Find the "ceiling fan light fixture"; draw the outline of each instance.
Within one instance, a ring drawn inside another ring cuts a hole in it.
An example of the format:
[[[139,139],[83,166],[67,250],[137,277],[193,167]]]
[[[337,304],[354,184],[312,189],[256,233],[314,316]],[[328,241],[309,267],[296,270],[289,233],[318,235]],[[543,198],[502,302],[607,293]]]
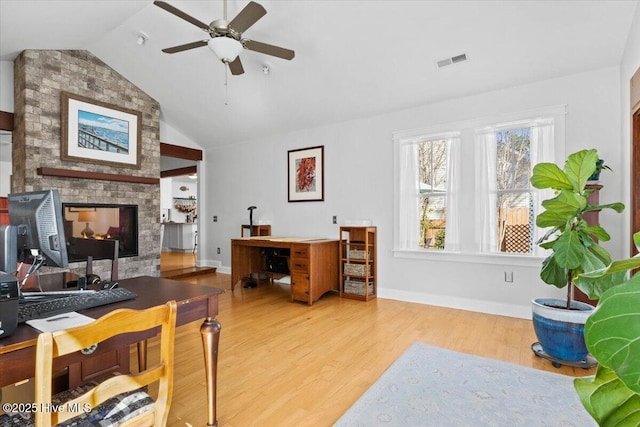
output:
[[[233,62],[243,50],[243,45],[239,41],[232,38],[222,36],[224,37],[215,37],[209,40],[208,47],[213,51],[217,58],[224,62]]]

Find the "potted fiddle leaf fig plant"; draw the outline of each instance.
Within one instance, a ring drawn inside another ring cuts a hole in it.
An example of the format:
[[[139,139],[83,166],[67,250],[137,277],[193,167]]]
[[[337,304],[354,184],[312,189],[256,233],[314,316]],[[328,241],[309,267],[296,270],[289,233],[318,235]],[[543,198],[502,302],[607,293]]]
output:
[[[556,360],[571,362],[584,361],[589,354],[584,341],[584,324],[593,309],[592,305],[573,300],[571,285],[576,285],[590,297],[614,285],[612,278],[620,280],[619,276],[588,278],[576,283],[576,279],[580,274],[604,268],[611,263],[610,254],[598,242],[610,240],[609,234],[599,225],[589,225],[583,216],[586,212],[612,209],[619,213],[625,208],[621,202],[602,205],[589,205],[588,198],[595,190],[588,188],[587,182],[596,169],[599,158],[596,149],[578,151],[568,156],[562,169],[553,163],[540,163],[534,166],[530,181],[534,188],[555,190],[555,196],[542,202],[544,211],[536,217],[536,226],[550,229],[537,243],[551,252],[543,262],[540,275],[543,282],[561,288],[567,288],[566,300],[550,298],[539,298],[532,301],[534,330],[544,353]]]
[[[631,258],[613,262],[606,268],[583,274],[577,278],[578,282],[585,280],[589,282],[597,279],[610,278],[613,282],[617,281],[614,277],[622,274],[626,275],[624,282],[602,293],[595,311],[589,318],[585,326],[585,339],[588,350],[598,363],[596,376],[574,379],[574,385],[583,405],[600,426],[640,426],[640,357],[640,274],[635,274],[628,279],[628,271],[640,268],[640,256]],[[640,233],[635,233],[634,238],[635,247],[640,251]]]

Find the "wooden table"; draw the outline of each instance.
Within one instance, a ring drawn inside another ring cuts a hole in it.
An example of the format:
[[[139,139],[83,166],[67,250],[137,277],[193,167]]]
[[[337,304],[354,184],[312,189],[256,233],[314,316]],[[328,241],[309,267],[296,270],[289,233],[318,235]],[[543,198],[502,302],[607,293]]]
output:
[[[219,296],[225,290],[217,288],[203,286],[155,277],[145,276],[119,280],[120,286],[138,294],[135,299],[81,311],[80,312],[93,318],[97,318],[115,309],[122,308],[143,309],[163,304],[174,299],[178,304],[176,326],[204,319],[200,331],[203,345],[205,365],[207,402],[208,407],[207,426],[217,426],[216,411],[217,366],[220,324],[215,318],[218,313]],[[35,376],[35,353],[38,331],[25,324],[20,324],[14,333],[8,337],[0,339],[0,387],[12,384]],[[95,352],[89,356],[73,354],[57,359],[53,369],[62,369],[67,366],[78,364],[111,351],[127,347],[131,344],[138,343],[154,336],[155,332],[147,331],[136,334],[121,335],[100,344]]]

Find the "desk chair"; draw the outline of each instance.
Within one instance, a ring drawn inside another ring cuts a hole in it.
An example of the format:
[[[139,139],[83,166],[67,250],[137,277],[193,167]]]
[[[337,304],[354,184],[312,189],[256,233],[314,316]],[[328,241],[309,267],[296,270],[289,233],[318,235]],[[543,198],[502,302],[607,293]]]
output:
[[[107,339],[121,334],[148,330],[160,326],[160,359],[157,364],[137,374],[129,375],[116,375],[99,384],[90,384],[61,394],[74,396],[63,406],[64,410],[59,412],[39,411],[35,413],[35,426],[40,427],[47,427],[68,421],[72,423],[80,420],[76,417],[87,420],[94,417],[92,425],[98,425],[96,419],[104,418],[99,425],[150,425],[162,426],[166,425],[172,397],[174,340],[177,305],[174,300],[163,305],[144,310],[118,309],[87,325],[56,332],[41,333],[38,338],[36,354],[35,397],[36,408],[51,408],[51,402],[58,402],[59,395],[51,396],[53,359],[88,348]],[[160,383],[158,395],[155,403],[141,388],[156,382]],[[84,406],[92,410],[87,415],[83,411]],[[80,410],[72,411],[75,407]]]

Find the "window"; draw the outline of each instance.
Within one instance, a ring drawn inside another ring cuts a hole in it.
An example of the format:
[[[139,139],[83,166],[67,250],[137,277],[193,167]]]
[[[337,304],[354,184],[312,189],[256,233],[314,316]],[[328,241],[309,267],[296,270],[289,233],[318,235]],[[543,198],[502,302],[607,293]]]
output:
[[[541,161],[551,161],[554,133],[554,121],[550,118],[529,120],[515,123],[497,124],[476,130],[477,173],[479,185],[476,196],[476,204],[480,211],[479,238],[479,251],[483,253],[499,253],[532,254],[537,252],[535,243],[537,233],[535,226],[535,216],[539,210],[536,201],[540,199],[538,192],[529,183],[533,165]]]
[[[443,249],[446,231],[446,203],[447,189],[446,185],[447,171],[447,139],[438,139],[418,143],[419,189],[419,212],[420,234],[419,247]]]
[[[529,255],[541,256],[545,252],[535,244],[542,232],[535,225],[535,218],[540,209],[539,202],[549,196],[531,187],[529,180],[534,165],[540,162],[551,162],[564,156],[564,118],[566,107],[561,106],[503,116],[498,119],[475,120],[423,130],[394,133],[396,177],[394,252],[397,256],[420,257],[439,256],[467,256],[475,261],[494,262],[478,255],[516,256]]]
[[[458,139],[456,133],[421,136],[400,141],[400,155],[402,159],[402,175],[400,181],[400,214],[403,218],[401,230],[400,245],[408,249],[432,249],[441,250],[455,245],[455,221],[450,214],[450,207],[455,206],[452,193],[452,185],[455,180],[450,171]]]
[[[531,128],[520,128],[496,132],[496,224],[495,228],[498,252],[531,253],[533,246],[533,197],[529,179],[532,171],[530,149],[531,143],[530,138]]]

